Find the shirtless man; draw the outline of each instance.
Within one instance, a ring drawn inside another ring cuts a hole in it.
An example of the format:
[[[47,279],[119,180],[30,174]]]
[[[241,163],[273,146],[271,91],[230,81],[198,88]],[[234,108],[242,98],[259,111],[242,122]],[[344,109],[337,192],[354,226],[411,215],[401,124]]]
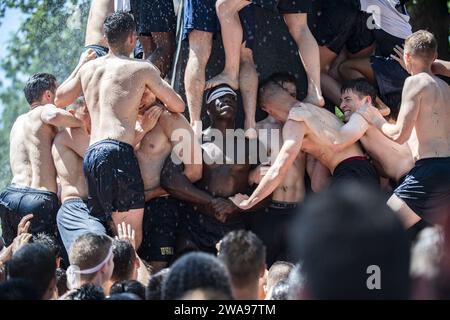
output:
[[[357,111],[368,121],[381,131],[387,137],[400,144],[412,139],[417,143],[411,144],[415,165],[387,203],[401,218],[407,229],[422,218],[428,222],[435,223],[442,223],[442,219],[450,212],[450,111],[447,104],[450,99],[450,87],[442,80],[432,74],[431,66],[437,55],[437,42],[433,35],[426,31],[420,30],[408,37],[405,43],[404,58],[407,71],[411,75],[405,82],[399,115],[396,123],[388,123],[375,108],[367,105]]]
[[[180,114],[164,111],[155,127],[144,136],[136,153],[143,179],[145,192],[144,229],[143,243],[139,255],[151,265],[154,273],[164,268],[173,260],[177,231],[179,223],[179,201],[169,195],[160,185],[160,174],[166,159],[174,148],[174,154],[179,150],[184,150],[183,154],[176,154],[184,166],[184,174],[189,181],[193,183],[200,180],[202,173],[201,149],[198,140],[194,138],[194,134],[192,129],[184,116]]]
[[[299,211],[305,196],[305,174],[306,156],[304,152],[300,152],[282,183],[276,188],[272,194],[269,206],[260,210],[254,214],[248,215],[247,225],[264,243],[266,247],[266,261],[269,268],[275,261],[285,261],[289,260],[287,252],[287,238],[289,226],[293,219]],[[258,138],[265,147],[272,159],[276,159],[277,154],[276,146],[280,147],[283,143],[281,135],[282,123],[270,116],[256,124]],[[282,74],[276,74],[271,77],[281,85],[295,98],[297,95],[296,80],[293,76]],[[257,174],[250,175],[250,180],[251,184],[258,184],[264,175],[264,171],[256,170]],[[262,167],[262,170],[268,170],[267,166]],[[272,141],[278,144],[272,147]],[[273,141],[276,135],[278,139]]]
[[[92,215],[99,217],[111,214],[115,226],[124,222],[130,225],[136,232],[136,244],[138,249],[142,239],[142,221],[144,209],[144,188],[138,162],[133,149],[143,137],[143,131],[136,131],[136,122],[142,98],[146,94],[155,95],[171,112],[184,112],[184,103],[180,96],[162,79],[155,67],[148,62],[128,58],[136,43],[135,25],[132,15],[124,12],[115,12],[104,21],[104,30],[110,50],[107,56],[98,58],[75,70],[57,91],[55,103],[60,106],[67,106],[83,93],[88,107],[92,125],[90,145],[84,157],[83,168],[88,184],[88,206]]]
[[[0,210],[3,235],[6,245],[10,245],[16,234],[18,225],[21,218],[28,214],[33,213],[34,217],[31,222],[30,233],[35,234],[42,232],[55,235],[56,229],[56,216],[59,206],[59,201],[56,193],[57,191],[56,171],[52,160],[51,151],[52,142],[57,132],[59,127],[79,127],[83,124],[70,113],[53,105],[57,83],[53,74],[39,73],[34,75],[28,80],[24,89],[25,96],[30,106],[30,111],[19,116],[13,125],[10,135],[10,162],[13,178],[11,184],[0,195]]]
[[[331,184],[342,184],[352,180],[368,185],[379,186],[379,178],[373,165],[365,158],[362,150],[358,144],[353,143],[340,150],[336,150],[334,144],[334,138],[342,128],[342,124],[337,117],[326,110],[313,105],[300,102],[293,97],[277,82],[269,80],[261,89],[260,98],[262,108],[278,121],[285,122],[283,129],[283,144],[276,159],[256,189],[250,197],[239,194],[230,199],[243,210],[251,208],[268,196],[281,184],[301,150],[312,155],[332,172]]]
[[[104,36],[103,31],[103,24],[107,16],[114,12],[114,0],[92,0],[87,23],[85,39],[85,50],[90,49],[94,50],[97,57],[103,56],[107,54],[109,50],[107,41]]]
[[[251,163],[257,164],[258,160],[257,140],[253,140],[254,150],[248,139],[245,139],[243,131],[235,131],[235,120],[237,109],[237,95],[228,85],[221,85],[209,91],[206,96],[207,110],[211,120],[211,126],[203,132],[203,167],[202,178],[194,185],[182,174],[180,166],[176,165],[170,158],[166,160],[161,177],[161,186],[175,197],[186,202],[182,212],[183,237],[188,239],[177,248],[194,245],[195,249],[215,253],[217,243],[224,235],[233,230],[244,228],[243,216],[236,214],[240,211],[233,203],[226,198],[238,192],[246,192],[249,188],[249,177],[252,167]],[[228,145],[231,150],[226,148],[228,139]]]

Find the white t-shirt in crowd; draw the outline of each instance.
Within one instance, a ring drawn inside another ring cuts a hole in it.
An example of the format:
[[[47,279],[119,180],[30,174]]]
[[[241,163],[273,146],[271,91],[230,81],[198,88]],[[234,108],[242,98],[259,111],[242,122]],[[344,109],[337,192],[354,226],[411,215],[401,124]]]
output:
[[[130,12],[131,10],[130,0],[114,0],[114,10],[117,11],[123,11]]]

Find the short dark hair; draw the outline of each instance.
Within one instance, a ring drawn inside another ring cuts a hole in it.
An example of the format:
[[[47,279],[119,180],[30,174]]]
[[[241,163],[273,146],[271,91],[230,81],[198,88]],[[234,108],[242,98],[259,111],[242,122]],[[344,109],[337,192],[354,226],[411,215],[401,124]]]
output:
[[[67,300],[103,300],[105,299],[105,295],[103,290],[102,287],[97,286],[91,283],[88,283],[83,285],[72,293],[68,295]]]
[[[110,291],[110,295],[122,293],[132,293],[136,295],[142,299],[143,300],[145,300],[146,296],[145,295],[145,287],[139,282],[135,280],[128,280],[126,281],[120,281],[116,282],[111,286]]]
[[[199,288],[216,290],[226,295],[231,297],[232,295],[229,273],[221,261],[213,255],[201,252],[191,252],[182,257],[173,264],[162,286],[162,300],[175,300],[180,298],[188,291]]]
[[[162,285],[164,281],[169,273],[170,269],[169,268],[165,268],[153,275],[151,277],[146,288],[146,300],[161,300],[162,298]]]
[[[123,293],[116,293],[109,296],[104,300],[142,300],[141,297],[140,297],[133,293],[129,292]]]
[[[129,13],[123,11],[119,11],[113,13],[106,18],[103,25],[103,30],[108,42],[109,46],[121,46],[125,42],[126,38],[136,30],[136,25],[132,15]]]
[[[59,257],[60,257],[61,248],[60,247],[55,237],[43,232],[33,235],[32,239],[32,243],[37,243],[47,247],[51,250],[55,257],[55,259]]]
[[[49,90],[54,93],[56,90],[56,78],[54,75],[46,73],[38,73],[31,76],[28,80],[23,90],[27,101],[30,105],[35,102],[41,101],[42,96],[45,92],[45,91]]]
[[[348,91],[352,91],[354,94],[358,95],[358,97],[362,99],[363,97],[367,96],[371,97],[372,101],[374,105],[376,104],[377,92],[376,88],[369,83],[366,79],[362,78],[360,78],[356,79],[350,80],[344,83],[341,88],[341,94],[342,94]]]
[[[7,264],[8,276],[11,279],[20,278],[28,280],[33,284],[39,297],[43,298],[49,288],[50,282],[56,278],[56,263],[53,252],[47,247],[40,244],[31,243],[25,245],[15,253]]]
[[[61,268],[57,268],[56,271],[56,278],[57,284],[56,282],[58,292],[58,296],[61,297],[62,296],[69,290],[67,286],[67,277],[66,270],[65,270]]]
[[[239,230],[228,233],[221,241],[219,255],[218,254],[219,259],[223,261],[230,273],[232,282],[235,286],[241,288],[253,283],[259,279],[261,268],[265,265],[266,251],[264,244],[253,232],[244,230]]]
[[[18,278],[19,279],[11,279],[4,282],[0,283],[0,300],[38,300],[41,298],[36,291],[35,287],[34,287],[33,283],[27,280]]]
[[[132,245],[129,241],[121,240],[114,240],[113,245],[114,259],[113,257],[114,265],[114,269],[111,278],[112,281],[119,281],[130,280],[131,277],[134,270],[137,257],[134,249]]]
[[[78,237],[70,247],[69,258],[70,264],[78,266],[81,270],[88,269],[95,267],[103,261],[107,256],[111,248],[112,242],[111,238],[106,235],[102,235],[89,232]],[[87,281],[95,277],[96,273],[80,276]]]
[[[406,232],[398,218],[387,206],[379,191],[352,182],[344,186],[333,187],[318,196],[313,196],[306,202],[301,214],[293,224],[291,248],[295,249],[291,252],[300,260],[302,272],[306,279],[306,285],[313,299],[409,299],[409,279],[410,247]],[[367,282],[371,274],[369,266],[378,266],[382,272],[382,285],[380,290],[369,290]]]
[[[268,272],[267,281],[267,288],[270,289],[274,287],[278,282],[288,279],[290,273],[294,267],[292,263],[284,261],[277,261],[271,266]]]

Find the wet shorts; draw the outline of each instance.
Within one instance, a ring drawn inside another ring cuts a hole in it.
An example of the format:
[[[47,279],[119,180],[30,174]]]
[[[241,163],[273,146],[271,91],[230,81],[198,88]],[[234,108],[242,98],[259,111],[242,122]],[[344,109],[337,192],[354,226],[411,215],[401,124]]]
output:
[[[163,0],[131,0],[131,6],[132,12],[137,24],[137,32],[141,35],[146,36],[150,36],[152,32],[174,32],[176,29],[176,19],[173,1]]]
[[[184,204],[180,212],[181,222],[181,226],[180,230],[184,237],[190,240],[196,247],[199,250],[215,254],[217,253],[216,249],[216,245],[225,235],[234,230],[245,229],[245,225],[243,215],[238,216],[231,219],[224,224],[212,217],[203,214],[199,212],[190,204]]]
[[[251,0],[252,3],[262,8],[277,12],[281,14],[304,13],[311,13],[313,0]]]
[[[367,158],[363,157],[353,157],[342,161],[335,169],[331,181],[331,186],[345,184],[347,184],[351,181],[356,182],[360,184],[370,186],[374,188],[380,188],[379,176],[375,168],[372,164]]]
[[[90,215],[87,205],[81,198],[74,198],[64,201],[57,214],[57,222],[58,230],[66,250],[68,253],[73,242],[80,236],[86,233],[90,232],[103,235],[106,234],[106,229],[103,223],[98,219]]]
[[[184,0],[183,38],[183,40],[187,39],[190,32],[194,30],[209,32],[215,34],[220,31],[220,24],[216,13],[215,4],[216,0]],[[239,14],[243,29],[244,35],[243,39],[246,43],[247,48],[253,49],[255,30],[255,17],[253,8],[250,4],[240,11]]]
[[[400,184],[394,192],[396,196],[403,200],[408,206],[412,210],[418,215],[427,221],[432,222],[440,216],[450,213],[450,157],[446,158],[430,158],[418,160],[415,165]]]
[[[87,51],[88,49],[92,49],[95,51],[97,58],[107,55],[109,51],[109,48],[98,45],[87,45],[83,50],[83,52]]]
[[[246,224],[247,228],[257,235],[263,242],[266,248],[266,261],[268,268],[276,261],[291,261],[288,252],[288,244],[289,228],[293,221],[301,209],[299,204],[293,203],[286,203],[273,201],[268,207],[255,212],[250,212],[246,214]]]
[[[151,262],[171,262],[174,256],[176,240],[177,239],[179,223],[179,208],[180,204],[179,200],[169,196],[170,197],[161,197],[152,199],[146,202],[143,221],[143,240],[138,252],[139,256],[145,260]]]
[[[32,213],[34,216],[31,222],[29,233],[35,234],[43,232],[56,237],[56,217],[59,207],[59,200],[56,194],[52,192],[39,190],[27,187],[22,187],[11,185],[6,188],[0,195],[0,211],[2,234],[6,246],[10,245],[17,234],[17,227],[21,219],[26,215]]]
[[[87,181],[89,193],[88,200],[88,207],[92,215],[103,221],[114,211],[124,212],[134,209],[139,209],[144,208],[144,187],[138,162],[132,146],[126,143],[110,139],[105,139],[90,146],[85,153],[83,163],[83,170]]]

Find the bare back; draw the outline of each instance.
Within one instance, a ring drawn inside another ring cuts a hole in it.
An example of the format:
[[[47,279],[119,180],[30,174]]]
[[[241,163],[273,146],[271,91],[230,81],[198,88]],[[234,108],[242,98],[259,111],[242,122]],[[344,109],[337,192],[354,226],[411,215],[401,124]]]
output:
[[[66,199],[75,198],[87,199],[88,191],[86,181],[83,172],[83,158],[77,153],[84,153],[89,143],[89,136],[83,128],[69,128],[60,132],[56,135],[52,149],[52,154],[58,176],[61,186],[61,201],[63,204]],[[73,149],[80,149],[76,151]]]
[[[103,36],[103,23],[107,16],[114,12],[114,0],[92,0],[86,29],[85,46],[90,45],[100,45],[106,47],[108,47],[107,43]]]
[[[41,115],[45,107],[40,106],[18,117],[11,130],[10,137],[10,163],[13,177],[12,184],[53,192],[57,192],[56,172],[51,153],[51,149],[52,143],[57,131],[55,127],[44,123],[41,119]]]
[[[411,133],[417,135],[412,139],[417,139],[418,143],[412,150],[415,160],[433,157],[450,157],[450,89],[447,83],[435,76],[432,76],[426,73],[421,73],[414,76],[423,88],[420,93],[420,109],[415,124],[415,130]]]
[[[90,144],[106,139],[113,139],[127,143],[132,145],[134,143],[136,122],[139,107],[146,85],[146,81],[145,77],[146,73],[151,66],[148,62],[125,58],[120,58],[110,55],[108,55],[88,62],[80,70],[81,83],[90,115],[92,123]]]
[[[302,104],[302,107],[293,107],[298,109],[304,119],[304,123],[306,127],[305,136],[302,145],[302,149],[303,151],[312,155],[324,165],[332,172],[333,172],[337,165],[348,158],[358,156],[363,156],[364,154],[360,146],[356,143],[349,146],[337,152],[336,151],[333,144],[334,138],[338,133],[343,124],[336,116],[325,109],[317,107],[311,104]]]

